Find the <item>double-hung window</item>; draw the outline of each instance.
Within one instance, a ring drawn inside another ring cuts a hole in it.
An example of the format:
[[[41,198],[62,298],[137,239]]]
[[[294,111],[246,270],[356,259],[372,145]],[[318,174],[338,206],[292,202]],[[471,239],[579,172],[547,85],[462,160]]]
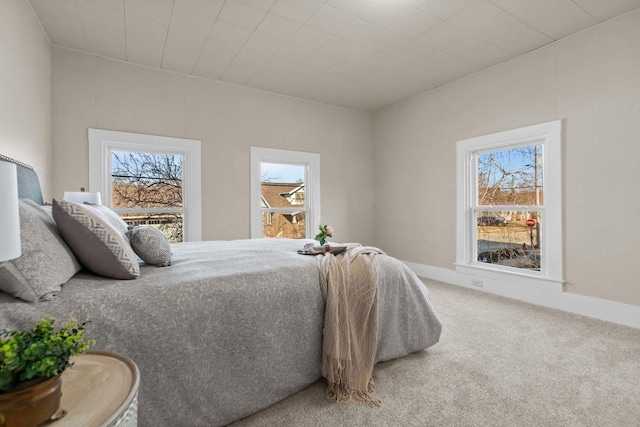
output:
[[[457,145],[458,169],[457,202],[457,242],[456,269],[460,272],[555,290],[562,290],[562,257],[561,164],[561,120],[459,141]]]
[[[320,220],[320,154],[258,147],[251,147],[251,238],[313,238],[313,233]]]
[[[200,141],[95,129],[89,129],[90,177],[89,190],[102,192],[103,203],[113,209],[130,225],[145,225],[157,228],[172,242],[191,241],[201,240],[200,159]]]

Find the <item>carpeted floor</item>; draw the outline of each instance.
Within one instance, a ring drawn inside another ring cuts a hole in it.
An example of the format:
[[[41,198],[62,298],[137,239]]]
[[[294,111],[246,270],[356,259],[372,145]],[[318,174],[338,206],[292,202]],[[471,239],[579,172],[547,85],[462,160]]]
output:
[[[233,426],[614,426],[640,426],[640,330],[630,328],[512,300],[477,291],[425,280],[431,293],[434,306],[444,324],[440,343],[430,349],[396,360],[378,364],[374,372],[377,383],[376,395],[383,400],[382,407],[374,408],[352,404],[336,404],[325,400],[325,382],[320,380],[309,387],[269,408],[237,422]]]

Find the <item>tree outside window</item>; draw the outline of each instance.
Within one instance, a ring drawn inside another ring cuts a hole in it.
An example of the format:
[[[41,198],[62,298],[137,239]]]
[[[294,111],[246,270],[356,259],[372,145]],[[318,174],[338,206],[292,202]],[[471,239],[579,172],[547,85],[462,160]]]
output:
[[[542,145],[531,145],[504,150],[484,152],[476,154],[477,169],[477,202],[473,208],[476,218],[477,252],[477,261],[530,270],[539,271],[541,266],[541,230],[540,223],[542,216],[541,208],[543,200],[543,180]]]
[[[183,157],[175,154],[147,153],[117,151],[111,151],[111,207],[130,225],[147,225],[157,228],[172,242],[183,242],[183,193],[182,189],[183,179]]]
[[[201,142],[197,140],[90,128],[88,133],[89,139],[89,191],[101,192],[103,203],[113,209],[130,225],[147,225],[158,228],[173,242],[190,241],[199,241],[202,237],[202,200],[201,177]]]
[[[456,271],[463,273],[554,290],[563,290],[562,199],[561,147],[562,121],[549,122],[462,140],[457,142],[457,202]]]

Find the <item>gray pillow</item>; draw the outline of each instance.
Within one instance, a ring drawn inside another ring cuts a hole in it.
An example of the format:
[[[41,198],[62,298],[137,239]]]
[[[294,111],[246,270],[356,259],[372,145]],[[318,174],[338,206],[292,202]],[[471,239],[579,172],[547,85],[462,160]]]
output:
[[[70,249],[61,237],[53,220],[41,206],[29,200],[20,200],[19,204],[20,218],[21,256],[16,259],[0,264],[0,289],[5,292],[29,302],[51,300],[61,289],[61,285],[65,283],[81,269],[80,265]]]
[[[171,249],[170,244],[166,237],[156,228],[145,226],[138,226],[130,229],[126,235],[129,237],[131,246],[136,253],[146,264],[158,266],[159,267],[171,265]]]
[[[88,206],[62,200],[54,200],[52,209],[55,221],[62,236],[83,266],[98,275],[117,279],[133,279],[139,277],[140,271],[136,255],[123,234],[111,225],[109,221],[97,210]]]
[[[36,302],[38,298],[31,286],[21,273],[11,261],[10,261],[0,263],[0,290],[13,296],[28,302]]]

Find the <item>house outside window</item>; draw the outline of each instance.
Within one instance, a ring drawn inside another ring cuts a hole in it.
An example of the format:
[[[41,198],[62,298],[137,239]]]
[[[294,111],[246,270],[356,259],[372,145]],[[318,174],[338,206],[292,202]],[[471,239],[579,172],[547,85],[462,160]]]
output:
[[[89,129],[90,171],[90,191],[100,191],[103,195],[103,203],[113,209],[131,226],[144,225],[158,228],[171,242],[192,241],[201,240],[200,161],[200,141],[94,129]]]
[[[458,141],[457,230],[456,271],[555,290],[562,290],[561,169],[561,120],[504,132]]]
[[[272,238],[306,238],[306,223],[305,219],[307,211],[304,199],[304,183],[271,182],[268,174],[268,170],[276,170],[277,164],[262,164],[261,178],[261,207],[267,219],[263,224],[263,237]],[[299,173],[303,180],[305,166],[296,166],[284,165]],[[280,208],[293,208],[295,207],[303,208],[295,211],[280,210]]]
[[[251,193],[252,197],[251,238],[291,238],[295,239],[312,238],[314,224],[320,219],[319,154],[257,147],[251,147]]]

